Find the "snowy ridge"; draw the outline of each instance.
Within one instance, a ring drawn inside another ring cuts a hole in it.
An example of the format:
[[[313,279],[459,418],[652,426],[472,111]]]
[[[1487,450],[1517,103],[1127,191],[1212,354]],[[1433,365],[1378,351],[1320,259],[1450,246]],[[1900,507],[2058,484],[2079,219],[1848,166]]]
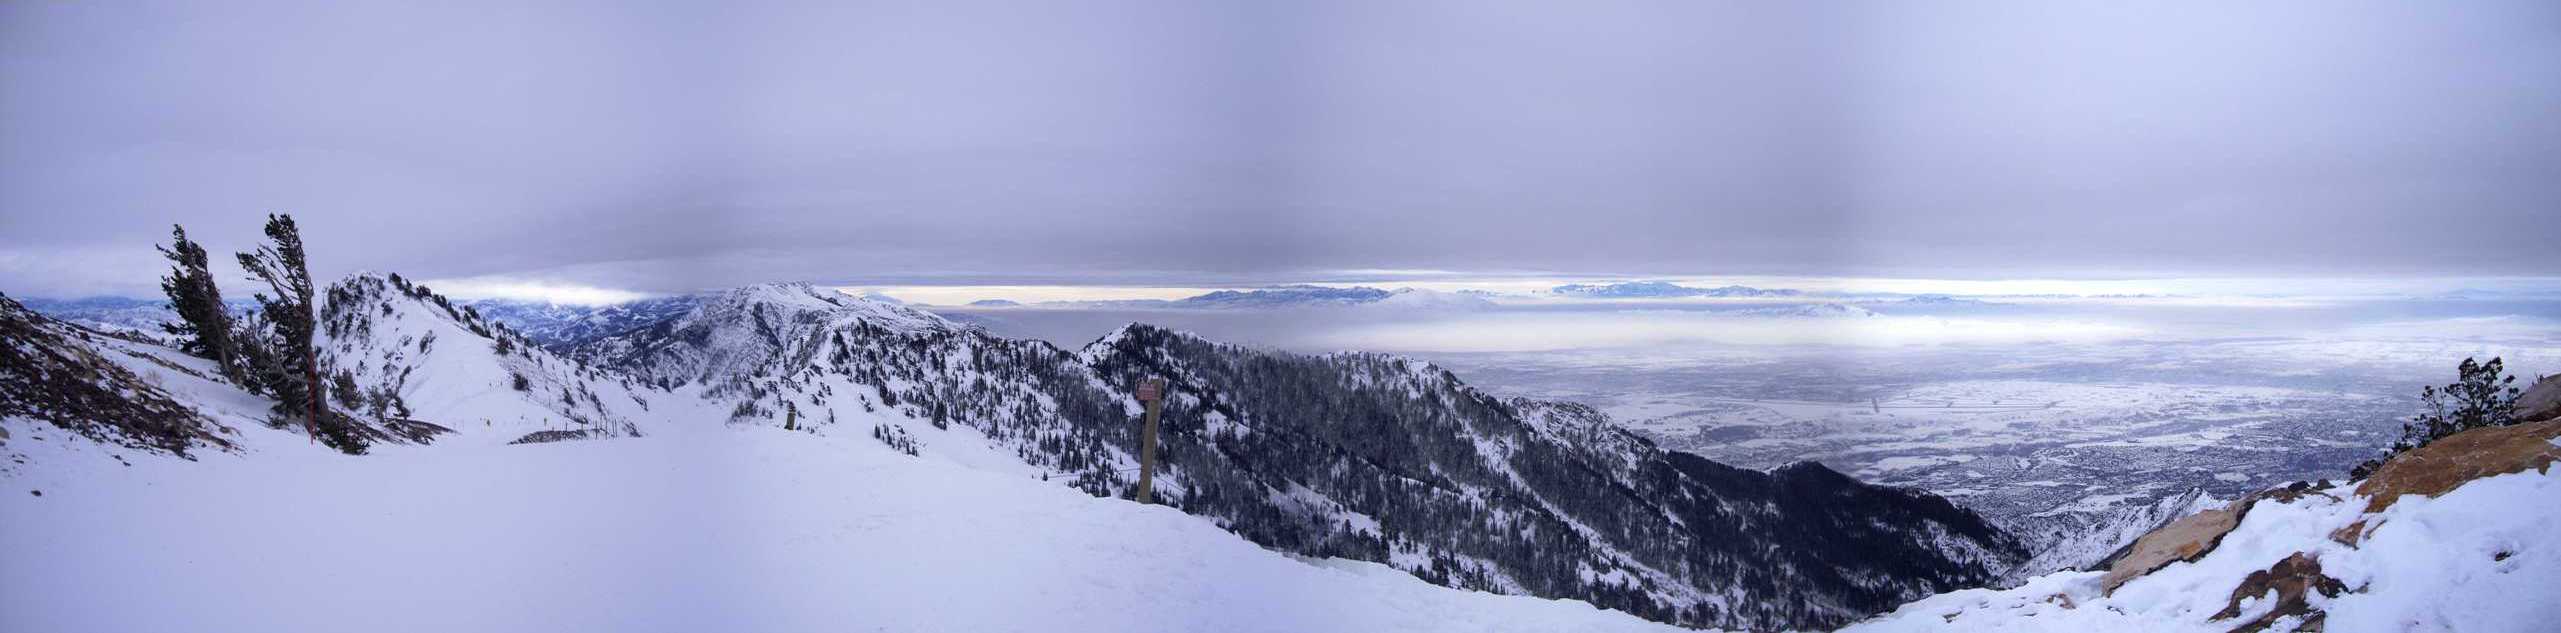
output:
[[[1063,483],[1094,495],[1127,496],[1135,482],[1138,410],[1128,394],[1141,377],[1168,380],[1160,469],[1152,496],[1267,547],[1306,556],[1380,562],[1447,586],[1583,600],[1663,621],[1701,625],[1775,627],[1841,622],[1935,590],[1986,583],[2025,554],[2004,535],[1939,499],[1862,486],[1844,477],[1786,479],[1667,455],[1585,408],[1539,404],[1527,415],[1427,364],[1379,354],[1290,355],[1221,344],[1144,325],[1126,325],[1071,354],[1041,342],[1005,339],[897,306],[804,287],[758,286],[728,293],[680,319],[591,343],[576,355],[702,397],[736,424],[791,426],[826,436],[865,435],[899,450]],[[1780,480],[1820,495],[1847,495],[1878,516],[1828,515],[1781,498]],[[1849,541],[1864,538],[1897,553],[1886,566],[1854,560]],[[1816,533],[1812,540],[1770,538],[1785,530]],[[1941,546],[1964,558],[1940,558]]]
[[[181,362],[160,363],[159,357],[130,350],[158,348],[40,315],[0,294],[0,438],[14,434],[40,438],[45,429],[59,429],[107,446],[187,457],[201,447],[221,451],[235,448],[234,415],[216,419],[194,401],[191,380],[172,384],[171,373],[204,382],[212,368]],[[8,460],[0,463],[0,472],[19,474],[33,461],[21,445],[10,447]]]
[[[2344,484],[2302,483],[2262,490],[2230,505],[2170,522],[2109,557],[2105,571],[2064,571],[2031,578],[2015,588],[1958,591],[1919,600],[1846,630],[1869,632],[1900,631],[2536,631],[2561,620],[2561,603],[2550,590],[2561,582],[2561,470],[2561,420],[2468,430],[2394,456],[2367,479]]]
[[[731,423],[800,427],[822,434],[867,435],[905,451],[934,453],[941,457],[976,455],[968,461],[987,466],[989,456],[1016,463],[991,467],[1050,474],[1096,494],[1125,487],[1135,479],[1134,462],[1120,446],[1134,446],[1134,434],[1119,425],[1073,425],[1071,419],[1124,419],[1134,411],[1100,388],[1072,355],[1043,342],[1003,339],[922,311],[801,284],[772,284],[731,290],[672,321],[592,342],[575,350],[576,356],[688,394],[726,413]]]
[[[379,422],[414,421],[449,430],[450,437],[471,443],[502,443],[539,438],[604,437],[642,434],[653,398],[663,395],[621,376],[600,371],[555,356],[510,329],[401,278],[363,274],[332,284],[320,311],[324,374],[335,379],[331,391],[337,405]]]
[[[586,344],[573,351],[574,357],[630,369],[643,377],[673,385],[751,374],[759,367],[791,357],[805,359],[817,352],[812,334],[859,326],[896,333],[925,333],[960,330],[964,327],[924,311],[856,297],[804,283],[761,284],[733,289],[701,303],[681,317]]]
[[[564,359],[512,329],[400,278],[360,275],[329,287],[320,310],[322,364],[335,410],[389,439],[378,448],[427,443],[478,446],[577,438],[697,432],[722,426],[791,429],[816,442],[852,442],[1096,496],[1127,497],[1135,483],[1138,408],[1128,394],[1143,377],[1169,381],[1155,496],[1160,503],[1270,550],[1317,559],[1370,562],[1443,586],[1582,601],[1661,622],[1768,629],[1835,625],[1921,595],[1991,582],[2025,555],[2014,539],[1940,498],[1866,485],[1819,466],[1754,472],[1662,450],[1582,406],[1494,399],[1430,364],[1367,352],[1311,356],[1261,351],[1133,323],[1073,353],[1042,342],[1005,339],[916,310],[804,284],[753,285],[708,298],[682,316],[581,344]],[[297,432],[266,428],[271,402],[196,371],[176,402],[257,443],[304,445]],[[119,366],[201,365],[151,343],[124,341],[135,350]],[[390,449],[386,458],[428,453]]]

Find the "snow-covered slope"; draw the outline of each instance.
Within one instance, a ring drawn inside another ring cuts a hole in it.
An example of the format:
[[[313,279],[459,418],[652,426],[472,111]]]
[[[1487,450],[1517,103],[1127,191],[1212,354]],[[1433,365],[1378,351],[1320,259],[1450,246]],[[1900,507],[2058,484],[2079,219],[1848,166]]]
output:
[[[817,442],[852,442],[1095,496],[1126,496],[1135,483],[1138,410],[1128,391],[1142,377],[1170,381],[1156,498],[1199,522],[1284,554],[1369,561],[1434,584],[1501,593],[1579,599],[1659,621],[1768,628],[1832,625],[1932,592],[1988,583],[2024,555],[2015,541],[1975,516],[1928,494],[1868,486],[1814,464],[1755,472],[1661,450],[1585,407],[1492,398],[1428,364],[1378,354],[1295,355],[1213,343],[1185,334],[1132,324],[1074,353],[1037,341],[1005,339],[916,310],[801,284],[749,286],[707,300],[683,316],[580,346],[571,360],[551,355],[504,326],[397,277],[358,275],[329,288],[320,314],[322,361],[335,408],[393,445],[431,442],[444,451],[524,441],[684,432],[721,427],[789,427]],[[298,433],[266,427],[265,399],[209,387],[172,400],[252,424],[238,435],[301,441]],[[109,364],[154,363],[156,344],[122,341],[136,350]],[[69,471],[46,465],[29,483]]]
[[[2034,544],[2036,555],[2013,573],[2021,579],[2064,570],[2087,569],[2132,543],[2136,539],[2175,520],[2223,505],[2228,501],[2207,494],[2202,490],[2191,490],[2147,504],[2132,504],[2097,512],[2061,512],[2025,518],[2011,525],[2012,531]]]
[[[710,400],[736,424],[803,427],[828,436],[867,435],[901,450],[1061,482],[1095,495],[1126,496],[1135,484],[1137,409],[1128,391],[1143,376],[1170,380],[1156,498],[1266,546],[1303,555],[1377,561],[1442,584],[1500,592],[1583,599],[1661,620],[1705,625],[1806,626],[1844,621],[1928,592],[1987,583],[2024,555],[2007,536],[1934,496],[1869,487],[1817,467],[1769,474],[1662,452],[1587,409],[1504,403],[1422,363],[1368,353],[1310,357],[1229,346],[1139,324],[1125,327],[1072,354],[1038,341],[1008,340],[914,310],[796,284],[733,290],[679,319],[592,343],[577,355]]]
[[[2561,475],[2551,465],[2561,452],[2561,422],[2469,431],[2393,459],[2383,472],[2356,485],[2298,486],[2261,492],[2228,508],[2184,519],[2148,534],[2106,571],[2061,572],[2037,577],[2014,589],[1959,591],[1923,599],[1846,630],[1867,633],[1906,631],[2209,632],[2269,630],[2522,632],[2551,630],[2561,617]]]
[[[709,428],[612,441],[523,446],[446,447],[357,458],[316,454],[202,464],[162,461],[99,468],[0,499],[0,631],[1301,631],[1676,631],[1581,603],[1452,590],[1367,562],[1291,559],[1173,510],[1093,497],[1054,485],[905,456],[863,438],[822,438],[770,429]]]
[[[850,296],[836,290],[803,283],[753,285],[731,290],[700,303],[682,316],[635,331],[593,342],[576,350],[575,356],[623,368],[637,375],[672,384],[722,381],[752,375],[776,362],[808,360],[818,353],[825,335],[843,329],[861,329],[904,334],[958,331],[966,327],[921,310]]]
[[[641,434],[656,417],[649,414],[652,405],[676,400],[632,380],[557,357],[520,335],[405,279],[364,274],[345,279],[329,287],[320,315],[325,372],[336,381],[331,390],[337,405],[384,424],[421,423],[444,429],[431,441],[485,443]]]
[[[2476,631],[2489,633],[2547,631],[2561,616],[2561,473],[2531,472],[2482,479],[2437,499],[2409,498],[2376,515],[2362,514],[2363,498],[2315,495],[2290,503],[2263,499],[2213,553],[2193,563],[2180,563],[2129,582],[2110,595],[2100,592],[2101,572],[2065,572],[2039,577],[2008,591],[1972,590],[1936,596],[1909,604],[1882,618],[1846,629],[1861,633],[1897,631],[2224,632],[2268,614],[2277,602],[2267,594],[2246,597],[2235,615],[2215,617],[2234,603],[2234,593],[2253,574],[2269,569],[2298,552],[2308,552],[2322,573],[2346,589],[2333,598],[2310,594],[2313,605],[2326,612],[2326,631]],[[2355,547],[2330,540],[2329,535],[2362,519],[2381,522]],[[2291,630],[2306,618],[2289,618],[2275,630]]]
[[[237,417],[207,411],[188,384],[171,384],[168,374],[190,375],[197,381],[205,381],[212,368],[175,362],[153,367],[157,357],[127,351],[158,346],[114,337],[85,327],[60,322],[34,312],[0,294],[0,438],[21,437],[8,451],[10,459],[0,465],[0,472],[18,472],[31,462],[23,447],[49,430],[58,430],[113,447],[183,456],[202,448],[224,450],[233,447]]]

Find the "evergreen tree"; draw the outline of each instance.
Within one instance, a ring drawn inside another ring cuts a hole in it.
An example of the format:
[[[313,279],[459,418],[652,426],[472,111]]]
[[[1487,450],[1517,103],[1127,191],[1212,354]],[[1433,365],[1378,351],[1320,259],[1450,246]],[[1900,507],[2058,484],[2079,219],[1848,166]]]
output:
[[[2520,391],[2513,386],[2516,377],[2504,374],[2502,359],[2496,357],[2485,363],[2480,363],[2471,358],[2463,359],[2458,368],[2458,380],[2442,387],[2423,387],[2422,402],[2425,408],[2405,429],[2403,441],[2394,448],[2401,450],[2422,446],[2436,439],[2469,429],[2514,424],[2513,403]]]
[[[2422,412],[2403,425],[2403,436],[2389,450],[2394,454],[2424,446],[2440,438],[2471,429],[2515,424],[2514,403],[2520,392],[2513,384],[2516,377],[2504,373],[2503,359],[2496,357],[2484,363],[2468,357],[2458,365],[2458,381],[2441,386],[2424,387],[2421,396]],[[2362,479],[2381,465],[2383,459],[2374,459],[2352,468],[2350,474],[2352,478]]]
[[[208,255],[201,245],[188,239],[182,226],[173,225],[173,244],[157,249],[174,264],[170,274],[161,280],[161,286],[181,320],[161,325],[163,330],[179,338],[179,348],[186,353],[213,360],[225,375],[236,379],[241,377],[231,340],[231,324],[213,275],[209,270]]]
[[[269,394],[275,392],[273,382],[277,374],[274,347],[268,342],[269,332],[262,310],[250,310],[233,320],[230,341],[233,346],[243,385],[252,393]]]
[[[270,393],[277,399],[276,412],[281,417],[301,417],[308,433],[337,449],[351,454],[364,452],[369,442],[346,421],[325,414],[323,385],[317,358],[314,289],[309,275],[303,242],[290,215],[270,215],[264,231],[270,242],[253,253],[237,254],[240,265],[266,284],[274,296],[264,293],[254,295],[270,334],[266,339],[271,348],[267,366],[262,368]]]

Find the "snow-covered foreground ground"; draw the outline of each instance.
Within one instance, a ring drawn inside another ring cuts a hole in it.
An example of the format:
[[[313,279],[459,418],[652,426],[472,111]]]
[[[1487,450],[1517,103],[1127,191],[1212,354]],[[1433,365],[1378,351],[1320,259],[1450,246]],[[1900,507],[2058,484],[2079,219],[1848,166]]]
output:
[[[2426,631],[2481,632],[2551,631],[2561,620],[2561,469],[2484,477],[2436,498],[2404,497],[2379,514],[2361,514],[2368,500],[2343,487],[2330,489],[2344,499],[2314,493],[2289,504],[2263,499],[2209,554],[2193,562],[2176,562],[2103,595],[2100,572],[2063,572],[2040,577],[2014,589],[1956,591],[1910,603],[1887,615],[1845,630],[1860,633],[1921,631],[2222,632],[2274,610],[2274,593],[2243,601],[2238,617],[2215,620],[2243,579],[2299,551],[2312,557],[2326,574],[2341,581],[2347,591],[2335,597],[2308,594],[2311,607],[2327,612],[2324,624],[2331,633]],[[2332,533],[2361,520],[2372,531],[2353,547],[2332,539]],[[2300,620],[2277,621],[2274,630],[2291,630]]]
[[[152,458],[125,466],[99,455],[52,455],[45,467],[11,477],[0,507],[0,631],[583,631],[1017,631],[1592,631],[1677,630],[1585,604],[1452,590],[1370,563],[1292,560],[1171,509],[1092,498],[1062,486],[895,453],[866,438],[832,438],[756,428],[669,431],[654,437],[520,446],[452,446],[357,457],[277,450],[251,458],[212,454],[199,464]],[[13,424],[22,447],[31,427]]]

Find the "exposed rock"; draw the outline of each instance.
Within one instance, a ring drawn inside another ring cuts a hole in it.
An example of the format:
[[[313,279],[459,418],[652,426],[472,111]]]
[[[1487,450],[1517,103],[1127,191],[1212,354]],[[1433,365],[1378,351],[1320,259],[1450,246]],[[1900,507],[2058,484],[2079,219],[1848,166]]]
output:
[[[409,419],[390,419],[383,422],[385,430],[405,438],[414,443],[424,444],[432,442],[434,438],[440,435],[450,434],[455,431],[448,427],[424,421]]]
[[[2390,458],[2359,486],[2357,493],[2370,498],[2366,512],[2382,511],[2403,495],[2437,496],[2468,482],[2490,476],[2545,468],[2561,456],[2561,448],[2550,441],[2561,434],[2561,418],[2536,423],[2476,429],[2454,434]]]
[[[511,445],[536,444],[585,439],[589,438],[590,434],[584,430],[545,430],[530,433],[508,443]]]
[[[2334,542],[2353,548],[2357,546],[2368,532],[2368,524],[2366,519],[2360,519],[2332,532],[2328,537]]]
[[[2217,620],[2239,617],[2243,610],[2242,602],[2248,599],[2264,597],[2272,591],[2276,593],[2274,609],[2231,630],[2235,633],[2263,631],[2280,619],[2290,616],[2302,616],[2311,629],[2299,628],[2295,630],[2320,630],[2316,624],[2324,614],[2312,607],[2306,597],[2315,590],[2325,597],[2334,597],[2347,590],[2342,583],[2324,574],[2317,558],[2299,551],[2265,570],[2253,571],[2232,592],[2226,607],[2211,618]]]
[[[2524,391],[2513,404],[2513,411],[2516,418],[2521,421],[2532,422],[2561,418],[2561,375],[2545,376]]]
[[[2115,557],[2102,578],[2103,591],[2111,592],[2126,582],[2150,573],[2174,562],[2197,560],[2213,550],[2224,536],[2239,524],[2252,504],[2261,497],[2255,494],[2225,506],[2179,519],[2138,539]]]

